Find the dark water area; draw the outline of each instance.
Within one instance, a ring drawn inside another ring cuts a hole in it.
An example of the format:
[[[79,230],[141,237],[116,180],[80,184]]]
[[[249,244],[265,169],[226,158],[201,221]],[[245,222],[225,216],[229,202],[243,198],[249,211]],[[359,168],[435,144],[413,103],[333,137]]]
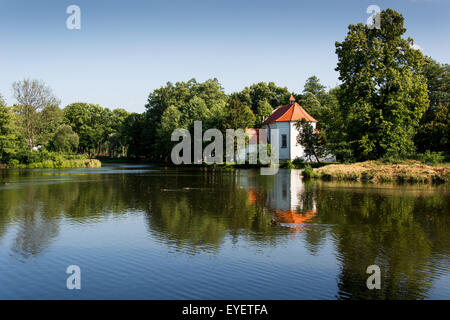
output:
[[[299,170],[281,170],[275,176],[261,176],[259,170],[204,170],[200,168],[185,169],[116,164],[94,169],[46,170],[0,170],[0,299],[422,299],[450,299],[450,200],[448,186],[414,185],[404,186],[302,181]],[[67,290],[66,284],[68,265],[78,265],[81,270],[81,290]],[[378,265],[381,270],[381,289],[368,290],[366,281],[369,276],[365,271],[369,265]]]

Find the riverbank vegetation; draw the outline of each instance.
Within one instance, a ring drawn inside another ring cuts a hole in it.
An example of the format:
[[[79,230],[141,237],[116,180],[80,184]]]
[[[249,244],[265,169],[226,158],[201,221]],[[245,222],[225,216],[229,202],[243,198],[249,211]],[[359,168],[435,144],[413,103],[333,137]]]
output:
[[[421,161],[413,160],[397,161],[393,163],[388,163],[381,160],[376,161],[368,161],[349,164],[335,164],[322,167],[316,170],[308,167],[303,171],[303,176],[307,178],[320,178],[325,180],[358,181],[362,181],[378,183],[382,182],[413,183],[445,183],[450,182],[450,164],[425,164]]]
[[[52,152],[67,160],[78,155],[81,162],[86,158],[129,159],[169,164],[171,150],[176,142],[171,141],[171,132],[178,127],[193,131],[194,120],[202,120],[204,130],[216,128],[224,132],[228,129],[260,127],[264,117],[268,117],[275,108],[287,103],[291,93],[304,109],[317,120],[317,130],[302,129],[307,136],[298,137],[297,141],[303,145],[311,159],[327,153],[334,155],[339,163],[351,163],[382,159],[400,160],[413,158],[428,151],[431,154],[448,153],[450,149],[450,126],[449,103],[450,86],[449,65],[438,63],[415,48],[413,39],[404,37],[406,31],[402,14],[388,8],[381,12],[381,29],[372,28],[361,23],[349,26],[347,35],[343,41],[336,44],[340,85],[327,90],[316,76],[308,77],[302,92],[292,92],[271,82],[259,82],[244,88],[238,92],[227,94],[217,78],[199,82],[194,79],[184,82],[169,83],[150,92],[144,113],[130,113],[120,108],[112,110],[92,103],[74,102],[60,109],[58,100],[43,82],[28,79],[12,84],[16,103],[9,107],[0,97],[0,163],[4,166],[30,165],[48,160],[34,161],[35,153]],[[294,161],[281,165],[292,168],[305,165]],[[299,123],[303,128],[309,124]]]

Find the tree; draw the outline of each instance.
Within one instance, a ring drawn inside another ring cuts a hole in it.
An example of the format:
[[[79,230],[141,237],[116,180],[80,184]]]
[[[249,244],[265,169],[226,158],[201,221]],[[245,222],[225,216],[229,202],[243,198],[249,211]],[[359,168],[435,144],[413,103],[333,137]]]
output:
[[[312,95],[317,96],[323,93],[325,93],[325,90],[324,90],[326,87],[320,83],[319,78],[318,78],[315,76],[310,76],[306,81],[303,92],[304,94],[309,93],[314,94]]]
[[[58,105],[59,101],[54,96],[51,89],[45,85],[42,81],[26,79],[25,80],[16,82],[13,83],[13,89],[15,97],[20,106],[18,111],[23,118],[28,146],[31,150],[35,146],[38,127],[37,121],[38,117],[38,112],[49,105]]]
[[[16,151],[16,136],[14,133],[11,123],[12,115],[10,111],[6,105],[1,95],[0,96],[0,163],[6,163],[10,158]]]
[[[122,130],[121,130],[127,151],[127,156],[131,158],[138,158],[142,157],[146,155],[145,144],[144,132],[145,118],[145,114],[131,113],[126,118],[123,123]]]
[[[428,89],[428,93],[430,100],[429,107],[421,119],[419,129],[414,139],[418,150],[421,152],[428,150],[433,151],[445,151],[448,153],[450,149],[450,117],[449,113],[450,105],[450,66],[447,64],[440,64],[430,58],[428,58],[424,68],[424,74],[427,79]]]
[[[38,118],[39,121],[38,126],[39,135],[38,136],[37,142],[42,145],[47,145],[52,137],[53,135],[62,123],[64,115],[62,110],[58,106],[54,105],[48,105],[39,113]]]
[[[273,82],[266,83],[264,82],[261,82],[254,84],[249,87],[245,87],[242,91],[237,94],[237,96],[241,102],[250,107],[253,113],[256,114],[258,113],[258,107],[259,101],[265,100],[271,105],[272,109],[276,108],[287,103],[291,93],[289,91],[286,87],[279,87]]]
[[[169,106],[164,112],[162,116],[161,121],[157,129],[157,147],[161,152],[165,162],[167,161],[174,142],[171,141],[171,134],[175,129],[182,128],[183,116],[181,112],[174,106]],[[185,125],[193,126],[193,122]]]
[[[317,97],[312,93],[310,92],[306,92],[306,94],[302,97],[301,102],[301,104],[311,116],[318,120],[320,116],[321,108],[321,104]]]
[[[212,126],[220,128],[223,127],[223,122],[227,100],[227,96],[217,79],[210,79],[202,83],[197,82],[194,78],[186,82],[180,82],[174,83],[168,82],[166,86],[155,90],[149,94],[141,136],[144,140],[141,147],[146,156],[157,161],[167,157],[165,153],[167,148],[161,144],[159,139],[161,132],[158,133],[164,112],[172,106],[183,114],[183,119],[179,125],[190,126],[194,120],[206,120],[205,127]],[[172,107],[171,112],[175,110]]]
[[[79,138],[77,134],[72,130],[71,126],[67,125],[63,125],[58,128],[53,137],[51,144],[52,148],[56,151],[63,152],[68,152],[75,151],[78,147],[79,142]]]
[[[69,105],[64,108],[64,122],[72,127],[73,131],[77,133],[79,137],[79,151],[84,152],[93,153],[98,155],[107,149],[103,145],[107,142],[108,138],[113,131],[112,126],[112,112],[108,109],[98,105],[78,102]]]
[[[124,123],[127,118],[129,114],[126,110],[119,108],[113,110],[111,114],[110,126],[109,130],[110,132],[107,140],[108,150],[109,156],[115,156],[119,155],[124,157],[126,153],[126,137],[123,131]]]
[[[305,156],[308,158],[315,157],[316,161],[320,163],[320,158],[325,156],[329,153],[323,140],[323,137],[320,132],[316,131],[310,123],[304,119],[301,120],[296,122],[296,127],[299,133],[296,138],[298,144],[302,146],[304,149]]]
[[[317,126],[321,131],[322,135],[326,136],[326,140],[325,140],[327,147],[333,155],[335,155],[337,160],[342,161],[349,161],[353,160],[353,152],[349,143],[350,140],[348,136],[347,127],[344,116],[345,116],[337,98],[340,88],[339,86],[330,90],[327,94],[327,99],[321,111],[320,117],[317,118],[318,121]]]
[[[338,56],[338,65],[336,69],[339,73],[339,78],[342,82],[338,97],[345,127],[347,142],[356,160],[373,159],[386,156],[393,157],[403,157],[414,150],[413,138],[417,130],[419,122],[429,103],[427,89],[426,80],[422,73],[425,60],[421,52],[412,48],[413,42],[412,38],[404,39],[402,37],[406,30],[403,25],[404,20],[402,15],[391,9],[380,12],[381,29],[371,29],[364,24],[350,25],[345,41],[336,43],[336,52]]]
[[[227,114],[225,120],[225,129],[236,129],[241,128],[243,129],[253,127],[255,122],[256,118],[251,109],[239,100],[239,98],[234,94],[230,99],[230,100],[227,106]]]
[[[260,126],[263,121],[263,119],[265,119],[269,117],[273,111],[273,109],[272,107],[266,99],[258,101],[258,103],[256,111],[256,121],[258,126]]]

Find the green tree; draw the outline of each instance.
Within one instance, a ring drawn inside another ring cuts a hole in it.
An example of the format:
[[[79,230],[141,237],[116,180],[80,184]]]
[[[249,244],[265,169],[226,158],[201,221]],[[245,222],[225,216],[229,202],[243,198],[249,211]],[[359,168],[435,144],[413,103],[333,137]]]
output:
[[[318,120],[317,126],[321,129],[321,134],[326,137],[325,142],[331,153],[336,156],[336,159],[340,161],[351,161],[353,158],[353,152],[349,143],[350,140],[348,136],[347,127],[342,109],[338,101],[337,96],[340,89],[341,88],[337,87],[330,90],[327,94],[327,100],[324,106],[321,110],[321,114]]]
[[[313,157],[320,163],[320,158],[325,156],[329,153],[323,140],[323,137],[320,132],[315,130],[313,126],[309,122],[304,119],[301,120],[296,122],[296,127],[299,133],[296,138],[298,144],[302,146],[304,149],[305,156],[310,159]]]
[[[321,84],[319,78],[315,76],[312,76],[307,79],[305,83],[303,92],[304,94],[309,93],[313,94],[314,96],[318,96],[321,94],[325,93],[325,86]]]
[[[14,129],[12,125],[12,114],[10,110],[6,105],[1,95],[0,96],[0,163],[4,163],[8,162],[13,155],[17,152],[17,137],[14,132]]]
[[[268,101],[264,99],[265,100],[262,100],[258,101],[258,103],[256,111],[256,122],[257,126],[260,126],[263,121],[263,119],[265,119],[269,117],[273,111],[273,109],[272,107]]]
[[[197,82],[194,78],[186,82],[178,82],[174,84],[170,82],[165,86],[155,90],[149,94],[142,131],[140,135],[144,142],[140,147],[142,151],[148,158],[159,161],[163,158],[167,158],[166,150],[166,145],[162,145],[160,138],[161,134],[160,124],[164,113],[171,105],[183,114],[183,119],[180,124],[187,128],[192,125],[194,120],[201,120],[205,121],[204,128],[211,126],[222,128],[224,127],[225,106],[227,102],[227,96],[217,79],[210,79],[202,83]],[[174,111],[173,107],[169,113]]]
[[[61,125],[56,131],[52,139],[51,144],[52,148],[56,151],[63,152],[70,152],[75,151],[78,147],[79,142],[79,138],[77,134],[73,131],[71,126],[67,125]]]
[[[146,156],[144,132],[145,118],[145,114],[131,113],[126,118],[123,123],[121,132],[126,149],[126,153],[128,157],[133,158],[138,158]]]
[[[73,131],[77,133],[79,137],[79,151],[98,155],[104,153],[105,149],[104,145],[112,132],[111,122],[112,116],[112,112],[108,109],[98,105],[78,102],[69,105],[64,108],[64,122],[72,127]]]
[[[318,99],[314,94],[310,92],[306,92],[306,94],[302,97],[301,102],[301,106],[313,117],[317,120],[319,120],[322,106],[321,105],[320,101]]]
[[[32,149],[36,144],[36,139],[39,129],[38,118],[39,120],[39,112],[44,108],[51,105],[59,105],[59,101],[55,97],[52,92],[52,90],[41,81],[37,80],[24,79],[23,81],[14,82],[13,87],[14,95],[19,105],[17,111],[22,117],[25,130],[25,134],[29,148]]]
[[[448,153],[450,149],[450,116],[449,112],[450,106],[450,66],[447,64],[440,64],[433,60],[428,58],[424,68],[424,74],[427,79],[428,89],[428,94],[430,98],[430,103],[427,110],[421,119],[419,129],[415,137],[415,143],[418,151],[423,152],[427,150],[434,151],[445,151]]]
[[[230,99],[230,100],[227,106],[227,114],[225,120],[225,128],[227,129],[250,128],[254,125],[256,118],[251,109],[239,100],[239,98],[234,94]]]
[[[412,48],[413,42],[411,38],[405,39],[401,37],[405,32],[403,15],[391,9],[380,12],[381,24],[381,29],[371,29],[364,24],[350,25],[345,41],[336,43],[336,51],[338,58],[338,65],[336,69],[340,74],[339,78],[342,82],[338,97],[345,126],[347,142],[351,148],[353,157],[358,160],[373,159],[386,156],[395,157],[402,157],[414,150],[413,138],[416,132],[419,122],[429,103],[427,91],[426,79],[423,75],[422,71],[425,60],[421,52]]]
[[[241,102],[250,107],[253,113],[256,114],[258,113],[258,107],[259,101],[265,100],[271,105],[272,109],[276,108],[287,103],[291,93],[289,91],[286,87],[281,87],[277,86],[274,82],[264,83],[266,82],[260,82],[255,84],[254,84],[249,87],[245,87],[242,91],[237,94],[237,96]]]
[[[48,105],[41,111],[38,117],[39,121],[38,125],[39,135],[37,140],[39,144],[43,145],[47,145],[53,135],[62,123],[64,115],[62,110],[58,106],[54,105]]]
[[[178,128],[182,128],[183,116],[176,106],[169,106],[164,112],[161,118],[161,122],[158,124],[157,133],[157,142],[156,147],[161,153],[162,158],[167,163],[172,147],[175,143],[171,141],[171,135],[174,130]],[[199,98],[200,100],[204,102],[203,100]],[[185,125],[191,125],[190,123]],[[192,124],[193,127],[193,121]]]

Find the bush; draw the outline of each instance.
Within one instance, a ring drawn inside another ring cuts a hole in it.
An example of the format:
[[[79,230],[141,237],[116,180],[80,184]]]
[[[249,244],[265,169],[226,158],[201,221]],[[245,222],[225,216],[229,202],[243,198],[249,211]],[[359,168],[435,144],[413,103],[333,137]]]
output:
[[[431,152],[428,150],[423,154],[422,159],[422,161],[428,164],[438,164],[443,162],[445,158],[442,154],[441,152]]]
[[[307,164],[302,172],[302,176],[307,179],[318,178],[319,176],[312,168],[309,164]]]

